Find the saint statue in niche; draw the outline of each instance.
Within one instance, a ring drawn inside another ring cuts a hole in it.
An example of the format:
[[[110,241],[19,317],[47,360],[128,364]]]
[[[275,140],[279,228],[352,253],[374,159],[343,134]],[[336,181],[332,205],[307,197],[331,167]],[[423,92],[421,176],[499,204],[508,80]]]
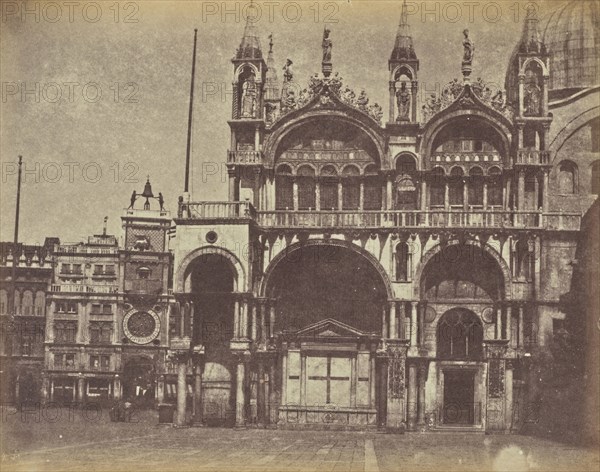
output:
[[[327,27],[325,27],[323,35],[322,47],[323,51],[323,58],[322,63],[331,63],[332,53],[332,42],[329,36],[330,34],[330,29]]]
[[[472,63],[474,52],[474,44],[469,37],[469,30],[465,29],[463,32],[464,38],[463,43],[464,51],[463,60],[463,64],[467,65],[471,65]]]
[[[531,75],[529,84],[526,87],[524,101],[525,114],[531,116],[538,116],[541,112],[540,108],[541,100],[541,90],[538,84],[537,76],[534,74]]]
[[[406,82],[402,82],[400,89],[396,93],[396,98],[398,110],[398,116],[397,121],[409,121],[410,104],[411,98],[410,93],[406,87]]]
[[[255,74],[253,70],[251,70],[250,75],[245,81],[242,86],[242,118],[254,118],[256,115],[256,105],[257,93],[255,79]]]

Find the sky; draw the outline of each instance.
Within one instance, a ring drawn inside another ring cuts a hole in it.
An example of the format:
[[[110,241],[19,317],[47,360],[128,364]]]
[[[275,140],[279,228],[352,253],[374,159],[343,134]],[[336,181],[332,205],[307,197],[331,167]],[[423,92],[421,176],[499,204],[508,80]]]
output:
[[[293,60],[296,80],[304,87],[311,75],[320,71],[322,30],[328,23],[333,41],[333,67],[356,92],[365,89],[372,102],[381,104],[387,117],[388,61],[394,42],[401,11],[401,0],[286,1],[256,2],[252,11],[248,1],[237,2],[163,1],[0,1],[0,76],[2,97],[0,104],[0,240],[13,240],[18,154],[24,159],[19,241],[41,245],[47,236],[58,236],[64,242],[76,242],[102,230],[104,216],[108,216],[108,233],[121,235],[121,216],[133,190],[141,193],[148,175],[155,195],[162,191],[167,209],[175,216],[177,199],[183,189],[194,27],[199,29],[192,134],[192,164],[191,191],[193,200],[227,200],[226,172],[233,66],[230,62],[241,40],[247,11],[254,17],[266,58],[269,34],[273,34],[278,77],[287,57]],[[520,35],[528,1],[472,1],[447,2],[408,2],[409,22],[420,65],[420,90],[430,93],[460,75],[463,29],[468,28],[475,47],[472,77],[503,85],[508,59]],[[541,1],[534,4],[542,17],[564,2]]]

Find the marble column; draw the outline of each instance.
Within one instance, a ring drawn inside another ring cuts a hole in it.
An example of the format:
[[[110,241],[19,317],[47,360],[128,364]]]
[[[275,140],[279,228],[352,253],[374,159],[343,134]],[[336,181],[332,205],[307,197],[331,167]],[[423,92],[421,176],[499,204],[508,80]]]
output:
[[[410,328],[409,338],[410,340],[410,346],[417,346],[417,315],[418,303],[413,301],[411,304]]]
[[[245,363],[242,355],[240,355],[237,360],[236,383],[236,416],[235,421],[236,427],[241,427],[245,426],[245,420],[246,422],[245,413],[246,400],[245,389]]]
[[[407,399],[408,407],[407,413],[408,415],[408,420],[407,425],[409,430],[413,430],[416,428],[417,418],[417,368],[414,363],[409,363],[408,370],[409,371]]]
[[[240,336],[240,328],[239,301],[236,299],[234,302],[234,314],[233,312],[234,318],[234,338],[239,338]]]
[[[293,207],[294,211],[298,210],[299,203],[298,192],[298,184],[297,179],[293,178]]]
[[[78,378],[77,383],[77,398],[78,402],[83,403],[84,399],[85,389],[85,380],[82,376]]]
[[[396,302],[392,300],[389,304],[390,331],[389,336],[389,338],[393,339],[397,339],[398,337],[397,321],[396,312]]]
[[[425,427],[425,389],[427,372],[425,363],[418,366],[418,401],[417,424],[421,427]]]
[[[265,376],[264,361],[259,358],[257,367],[258,373],[258,378],[257,405],[257,420],[260,425],[264,425],[267,421],[267,417],[266,412],[268,411],[266,407],[266,389]]]
[[[178,426],[184,426],[186,423],[186,407],[187,385],[187,361],[178,358],[177,363],[177,407],[175,423]]]
[[[524,312],[523,305],[519,305],[518,310],[518,347],[523,349],[524,345],[524,338],[523,340],[524,332]]]
[[[203,420],[202,389],[202,381],[203,367],[202,362],[200,359],[195,366],[195,374],[194,397],[194,423],[201,424]]]
[[[277,424],[277,381],[276,383],[277,378],[276,361],[275,357],[270,359],[269,366],[269,391],[268,404],[269,424]]]

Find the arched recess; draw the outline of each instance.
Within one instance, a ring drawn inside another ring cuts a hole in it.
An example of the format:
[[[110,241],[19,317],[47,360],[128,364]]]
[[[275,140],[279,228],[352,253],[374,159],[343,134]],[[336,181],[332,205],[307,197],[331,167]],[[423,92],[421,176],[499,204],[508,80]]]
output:
[[[335,124],[344,129],[353,129],[364,134],[373,145],[376,163],[383,168],[387,168],[385,147],[385,140],[374,122],[363,113],[341,104],[342,110],[307,110],[301,109],[295,112],[290,113],[277,121],[272,131],[263,144],[263,148],[266,165],[274,166],[277,156],[280,152],[280,147],[288,135],[306,125],[324,120]]]
[[[215,255],[223,257],[223,262],[230,265],[234,273],[233,288],[234,292],[245,292],[247,289],[247,281],[246,272],[240,260],[230,251],[221,247],[209,246],[203,246],[187,254],[180,263],[175,274],[174,281],[175,293],[184,293],[186,289],[186,281],[188,281],[190,276],[190,269],[196,259],[203,256],[210,255]]]
[[[573,161],[565,159],[560,162],[557,167],[557,190],[560,195],[571,195],[579,193],[578,190],[578,167]]]
[[[482,323],[478,316],[470,310],[460,307],[456,307],[451,309],[444,313],[438,322],[437,327],[437,358],[447,360],[481,360],[483,353],[483,342],[484,332]]]
[[[424,254],[416,269],[413,284],[413,295],[416,299],[420,299],[422,295],[422,286],[423,278],[429,263],[433,260],[435,256],[441,257],[440,253],[450,247],[456,247],[452,255],[447,257],[448,261],[452,261],[459,257],[471,257],[472,251],[482,251],[495,261],[495,268],[500,272],[502,281],[502,298],[508,300],[512,299],[512,282],[510,268],[495,249],[486,244],[482,244],[478,241],[470,240],[461,244],[459,241],[450,241],[444,245],[438,244]]]
[[[581,127],[588,125],[600,116],[600,106],[595,106],[581,113],[568,122],[553,139],[548,148],[551,153],[552,159],[553,160],[552,164],[555,164],[554,160],[563,146],[573,134],[575,134]]]
[[[278,300],[276,305],[277,313],[275,331],[295,330],[331,317],[365,332],[381,332],[381,311],[393,296],[390,281],[381,264],[368,252],[350,243],[336,240],[310,240],[304,244],[298,243],[290,246],[275,257],[269,266],[261,283],[260,295]]]
[[[521,68],[520,74],[525,74],[525,71],[528,69],[532,62],[537,64],[541,68],[542,76],[544,77],[548,77],[549,73],[547,68],[545,64],[539,58],[535,57],[530,57],[525,60]]]
[[[508,160],[510,156],[512,134],[512,126],[509,120],[502,115],[491,110],[487,113],[481,110],[474,109],[454,110],[447,109],[441,112],[429,122],[427,123],[420,146],[419,153],[423,160],[422,170],[430,168],[432,164],[428,162],[430,157],[435,149],[434,145],[440,144],[441,133],[447,132],[453,128],[465,130],[470,129],[476,124],[485,129],[494,142],[498,146],[498,151],[505,160],[504,164],[509,164]]]
[[[301,242],[295,243],[289,246],[274,257],[267,268],[261,281],[259,291],[261,297],[267,296],[267,288],[269,285],[269,281],[277,264],[294,252],[300,250],[304,247],[317,246],[331,246],[340,247],[351,250],[364,257],[373,267],[381,277],[384,284],[388,299],[394,299],[394,292],[387,273],[379,261],[368,251],[360,247],[348,242],[333,239],[329,240],[315,239],[303,243]]]

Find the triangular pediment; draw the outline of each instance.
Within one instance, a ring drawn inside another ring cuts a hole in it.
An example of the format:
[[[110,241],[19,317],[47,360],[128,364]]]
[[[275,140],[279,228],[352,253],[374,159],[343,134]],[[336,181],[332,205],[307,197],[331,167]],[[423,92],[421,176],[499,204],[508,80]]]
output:
[[[310,325],[303,328],[294,334],[300,336],[304,336],[328,338],[339,337],[355,337],[368,336],[368,334],[334,319],[329,318]]]

